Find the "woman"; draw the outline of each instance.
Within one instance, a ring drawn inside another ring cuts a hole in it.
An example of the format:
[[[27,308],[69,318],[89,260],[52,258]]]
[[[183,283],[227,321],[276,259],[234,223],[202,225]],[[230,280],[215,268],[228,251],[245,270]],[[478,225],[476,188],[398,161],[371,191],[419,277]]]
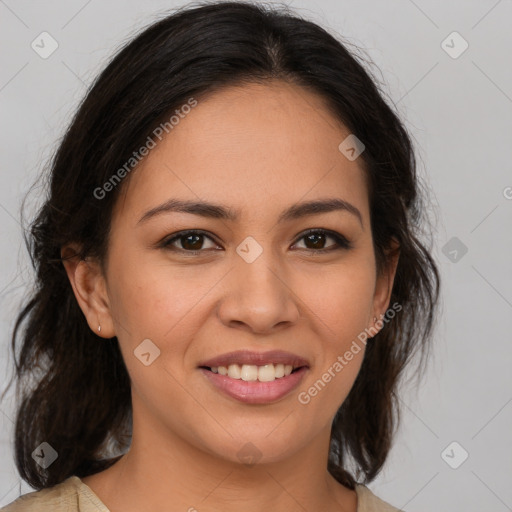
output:
[[[382,470],[399,417],[395,393],[402,371],[416,352],[426,356],[439,295],[439,274],[430,254],[417,237],[422,225],[418,177],[410,137],[367,72],[342,44],[314,23],[301,19],[289,11],[246,3],[221,2],[182,9],[149,27],[121,50],[99,76],[77,112],[52,162],[49,195],[33,224],[29,246],[37,273],[36,291],[18,317],[13,336],[13,351],[21,342],[15,373],[22,391],[15,430],[16,463],[22,478],[36,489],[3,508],[7,511],[70,511],[251,510],[397,511],[365,487]]]

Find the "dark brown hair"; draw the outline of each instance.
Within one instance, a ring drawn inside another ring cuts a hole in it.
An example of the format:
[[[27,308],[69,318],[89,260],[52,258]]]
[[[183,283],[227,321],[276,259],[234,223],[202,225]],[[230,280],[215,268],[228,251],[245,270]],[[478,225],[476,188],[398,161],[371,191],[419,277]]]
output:
[[[353,489],[355,482],[368,483],[379,473],[389,452],[399,416],[397,388],[403,370],[417,352],[422,354],[418,368],[421,372],[431,340],[439,292],[439,273],[428,249],[418,239],[426,223],[411,138],[395,112],[388,105],[378,81],[363,67],[363,59],[328,31],[290,11],[288,7],[244,2],[218,2],[186,6],[154,23],[125,45],[113,58],[89,89],[50,162],[47,195],[25,239],[35,271],[35,287],[17,318],[12,337],[18,405],[15,427],[15,460],[21,477],[37,490],[54,485],[73,475],[83,477],[109,467],[129,446],[131,414],[130,380],[116,338],[102,340],[91,331],[77,302],[61,259],[61,248],[74,241],[80,245],[82,259],[89,255],[103,261],[107,253],[112,208],[128,178],[100,200],[94,193],[141,147],[160,121],[193,97],[199,100],[225,86],[277,79],[295,83],[323,98],[334,116],[366,145],[360,159],[368,185],[373,240],[378,272],[386,267],[386,250],[393,238],[400,243],[400,255],[390,303],[398,303],[403,309],[368,342],[360,373],[333,421],[328,469],[339,482]],[[30,454],[44,440],[54,447],[60,455],[46,470],[35,463]]]

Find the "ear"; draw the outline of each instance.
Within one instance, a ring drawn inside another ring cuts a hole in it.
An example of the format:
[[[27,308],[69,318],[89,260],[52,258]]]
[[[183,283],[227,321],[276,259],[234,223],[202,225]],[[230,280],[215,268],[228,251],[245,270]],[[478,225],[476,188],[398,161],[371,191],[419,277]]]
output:
[[[373,318],[375,315],[379,321],[380,320],[389,307],[389,304],[400,253],[400,247],[398,241],[393,238],[389,248],[386,252],[387,262],[381,274],[377,277],[374,295],[373,306],[373,314],[370,323],[374,325]],[[375,329],[379,329],[376,325]]]
[[[111,338],[115,336],[114,327],[110,310],[110,305],[105,280],[99,262],[93,259],[81,259],[79,247],[75,244],[71,244],[61,248],[61,258],[78,303],[87,320],[89,326],[96,335],[106,338]],[[101,331],[98,331],[98,325],[101,325]]]

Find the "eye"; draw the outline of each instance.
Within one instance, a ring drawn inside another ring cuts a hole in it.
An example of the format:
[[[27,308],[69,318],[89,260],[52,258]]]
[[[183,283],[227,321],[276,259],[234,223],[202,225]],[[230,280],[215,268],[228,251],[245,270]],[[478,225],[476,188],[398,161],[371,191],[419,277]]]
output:
[[[205,238],[213,242],[212,238],[208,236],[204,232],[197,230],[191,230],[179,233],[164,241],[161,245],[162,248],[175,249],[194,254],[202,251]],[[180,243],[181,247],[170,247],[176,242]],[[214,243],[215,248],[218,245]]]
[[[302,236],[299,240],[305,240],[306,250],[311,250],[317,253],[323,253],[341,249],[348,249],[352,248],[351,242],[342,235],[338,233],[322,229],[310,229],[304,234]],[[333,239],[336,242],[327,248],[323,247],[327,238]]]

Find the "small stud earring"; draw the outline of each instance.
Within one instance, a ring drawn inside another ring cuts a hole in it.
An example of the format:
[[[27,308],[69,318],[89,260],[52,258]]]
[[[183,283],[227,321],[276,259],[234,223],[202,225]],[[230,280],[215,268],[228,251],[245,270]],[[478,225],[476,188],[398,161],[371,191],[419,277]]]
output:
[[[98,325],[98,332],[102,331],[101,330],[101,325]]]

